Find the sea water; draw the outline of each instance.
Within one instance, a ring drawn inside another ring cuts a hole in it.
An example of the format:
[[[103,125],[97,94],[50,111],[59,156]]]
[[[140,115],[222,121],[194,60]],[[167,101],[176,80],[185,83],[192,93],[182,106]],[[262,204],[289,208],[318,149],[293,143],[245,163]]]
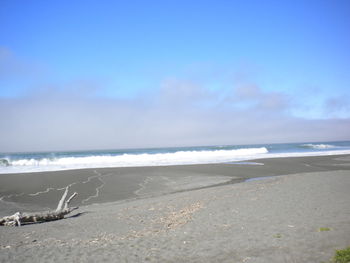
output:
[[[328,142],[268,144],[250,145],[231,145],[188,147],[155,148],[143,149],[100,150],[82,151],[60,152],[38,152],[16,153],[0,153],[0,173],[18,173],[48,171],[90,168],[115,167],[159,166],[172,165],[204,164],[234,162],[265,158],[312,156],[350,154],[350,141],[343,141],[341,142]]]

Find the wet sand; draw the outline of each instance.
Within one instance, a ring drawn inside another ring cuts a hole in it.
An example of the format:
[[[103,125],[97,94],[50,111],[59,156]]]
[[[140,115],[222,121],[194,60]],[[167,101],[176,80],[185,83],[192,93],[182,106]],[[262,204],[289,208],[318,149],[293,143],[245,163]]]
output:
[[[320,262],[329,260],[335,250],[350,245],[350,155],[340,156],[330,156],[252,160],[256,165],[231,163],[221,164],[157,167],[117,168],[92,169],[41,173],[0,175],[1,216],[8,215],[19,210],[33,211],[55,208],[65,186],[71,185],[70,192],[77,191],[79,196],[72,205],[80,207],[72,217],[59,221],[16,228],[0,227],[0,259],[4,262],[48,262],[52,261],[85,262],[89,261],[130,262]],[[258,177],[262,180],[245,180]],[[330,231],[318,231],[323,227]]]

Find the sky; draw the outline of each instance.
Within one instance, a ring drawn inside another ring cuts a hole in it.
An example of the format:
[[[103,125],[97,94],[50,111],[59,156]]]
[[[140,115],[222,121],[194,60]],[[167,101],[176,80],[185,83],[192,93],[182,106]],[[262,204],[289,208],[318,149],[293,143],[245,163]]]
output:
[[[171,0],[155,1],[38,1],[0,0],[0,152],[105,149],[180,146],[350,140],[350,0],[300,0],[194,1]]]

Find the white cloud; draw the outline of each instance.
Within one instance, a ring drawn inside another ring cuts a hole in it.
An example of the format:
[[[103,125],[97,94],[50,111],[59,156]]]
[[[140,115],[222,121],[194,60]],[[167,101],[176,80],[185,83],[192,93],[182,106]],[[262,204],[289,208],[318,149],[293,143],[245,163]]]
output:
[[[324,106],[324,114],[327,116],[333,117],[338,116],[345,118],[349,118],[350,114],[350,97],[346,95],[342,95],[344,96],[339,96],[330,98],[325,101]]]

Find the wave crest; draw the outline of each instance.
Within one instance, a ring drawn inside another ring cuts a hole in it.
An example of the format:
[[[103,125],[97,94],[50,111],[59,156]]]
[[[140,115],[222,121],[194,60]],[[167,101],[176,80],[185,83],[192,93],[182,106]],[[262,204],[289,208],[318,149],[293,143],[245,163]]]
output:
[[[4,167],[10,166],[10,162],[6,159],[0,159],[0,166],[6,166]]]
[[[182,165],[187,164],[194,164],[215,163],[237,161],[249,158],[257,157],[262,154],[268,153],[267,148],[263,147],[259,148],[245,148],[229,150],[214,150],[192,151],[179,151],[171,153],[159,153],[151,154],[147,153],[141,154],[104,155],[100,155],[81,157],[64,157],[51,159],[47,158],[39,159],[27,159],[13,160],[10,164],[14,167],[33,168],[36,170],[51,170],[76,169],[87,168],[110,167],[125,167],[148,166]]]
[[[299,146],[303,148],[314,149],[325,149],[336,148],[336,146],[335,145],[325,144],[302,144],[304,145]]]

